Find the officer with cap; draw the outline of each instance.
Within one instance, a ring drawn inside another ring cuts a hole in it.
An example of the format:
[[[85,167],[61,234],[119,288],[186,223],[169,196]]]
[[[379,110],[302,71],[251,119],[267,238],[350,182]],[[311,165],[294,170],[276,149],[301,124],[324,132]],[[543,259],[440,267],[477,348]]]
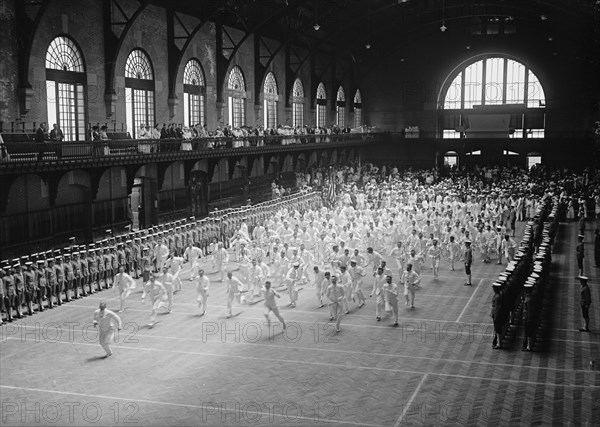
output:
[[[502,284],[497,281],[493,283],[493,288],[494,294],[492,300],[492,307],[491,316],[493,321],[494,327],[494,336],[492,344],[493,348],[496,349],[502,348],[502,337],[504,326],[504,322],[503,305],[504,293],[502,289]]]
[[[579,276],[578,278],[580,281],[581,286],[580,297],[580,303],[581,311],[584,322],[584,326],[578,330],[581,332],[589,332],[589,310],[591,303],[591,292],[588,285],[588,277],[584,276]]]
[[[533,291],[534,285],[532,280],[525,283],[524,288],[523,314],[524,334],[524,338],[522,346],[522,351],[532,351],[533,342],[532,342],[536,327],[536,318],[535,303],[533,295]]]

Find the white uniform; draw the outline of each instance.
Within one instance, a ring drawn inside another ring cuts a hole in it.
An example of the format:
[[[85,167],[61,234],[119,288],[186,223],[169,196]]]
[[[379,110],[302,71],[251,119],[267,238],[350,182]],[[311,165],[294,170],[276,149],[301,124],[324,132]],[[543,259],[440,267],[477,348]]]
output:
[[[110,343],[114,338],[114,332],[115,328],[121,329],[122,325],[120,317],[115,313],[108,309],[101,310],[99,309],[95,311],[93,324],[98,326],[99,330],[99,343],[106,352],[107,356],[113,355],[110,347]]]

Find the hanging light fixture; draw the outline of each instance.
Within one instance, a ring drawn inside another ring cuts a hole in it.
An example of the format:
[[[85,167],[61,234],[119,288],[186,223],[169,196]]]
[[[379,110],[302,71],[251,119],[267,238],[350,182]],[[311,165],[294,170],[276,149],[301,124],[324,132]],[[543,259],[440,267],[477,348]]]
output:
[[[442,0],[442,25],[440,26],[440,30],[441,32],[445,32],[447,29],[446,25],[445,24],[445,0]]]
[[[318,31],[320,28],[320,26],[318,22],[318,0],[315,0],[315,23],[313,27],[315,31]]]
[[[371,48],[371,45],[369,41],[370,39],[370,11],[369,2],[367,2],[367,41],[365,45],[365,47],[367,50]]]

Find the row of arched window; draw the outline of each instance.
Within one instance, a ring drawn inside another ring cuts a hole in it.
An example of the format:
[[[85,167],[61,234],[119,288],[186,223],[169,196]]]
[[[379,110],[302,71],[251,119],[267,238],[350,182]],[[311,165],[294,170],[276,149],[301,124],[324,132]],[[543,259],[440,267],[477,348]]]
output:
[[[85,94],[86,74],[82,55],[79,49],[71,39],[65,36],[59,36],[52,40],[46,54],[46,68],[48,121],[50,125],[57,123],[61,128],[67,141],[86,140]],[[128,56],[125,66],[125,100],[127,129],[134,138],[142,125],[152,125],[155,121],[154,72],[148,55],[142,49],[134,49]],[[206,82],[201,64],[197,59],[193,58],[186,63],[183,75],[183,89],[184,125],[189,126],[206,123]],[[226,91],[228,111],[228,123],[235,128],[245,125],[246,107],[246,84],[241,68],[235,65],[229,72]],[[264,103],[263,108],[264,123],[265,128],[276,128],[279,124],[277,103],[279,94],[277,82],[274,74],[270,71],[265,78],[263,92]],[[302,82],[298,78],[294,81],[292,95],[292,126],[304,127],[304,112],[305,94]],[[322,82],[318,84],[316,100],[316,126],[323,127],[327,126],[327,94],[325,86]],[[340,127],[345,127],[346,102],[343,88],[340,86],[337,92],[335,108],[335,123]],[[360,90],[354,94],[354,127],[362,126],[362,104]]]

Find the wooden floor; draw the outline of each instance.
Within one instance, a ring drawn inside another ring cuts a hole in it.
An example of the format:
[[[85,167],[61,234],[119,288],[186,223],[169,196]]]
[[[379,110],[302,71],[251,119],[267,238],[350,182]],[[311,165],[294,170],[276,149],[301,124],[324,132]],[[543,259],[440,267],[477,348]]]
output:
[[[114,356],[105,360],[90,320],[101,299],[109,300],[109,308],[118,309],[116,296],[112,289],[0,327],[0,425],[301,425],[553,425],[600,426],[600,269],[593,267],[593,227],[590,222],[587,233],[585,273],[590,277],[593,299],[591,333],[580,333],[579,291],[574,252],[577,231],[575,224],[561,224],[554,253],[551,292],[545,306],[547,319],[534,353],[521,352],[522,328],[518,327],[505,343],[505,350],[493,350],[490,318],[491,284],[504,267],[475,261],[472,287],[465,287],[463,271],[451,272],[445,264],[439,281],[433,282],[431,270],[424,270],[422,288],[417,294],[414,311],[401,309],[400,327],[394,329],[389,318],[376,322],[372,298],[363,309],[354,308],[342,320],[342,331],[336,335],[325,308],[318,309],[312,287],[301,290],[298,308],[288,308],[285,294],[279,302],[289,327],[285,334],[278,324],[270,329],[264,324],[262,303],[234,308],[235,317],[226,320],[224,285],[213,279],[207,314],[201,318],[195,303],[195,291],[187,280],[185,289],[175,296],[174,312],[159,316],[160,323],[148,330],[149,305],[142,305],[139,292],[130,296],[123,318],[125,326],[113,348]],[[589,368],[590,359],[596,359],[596,371]]]

